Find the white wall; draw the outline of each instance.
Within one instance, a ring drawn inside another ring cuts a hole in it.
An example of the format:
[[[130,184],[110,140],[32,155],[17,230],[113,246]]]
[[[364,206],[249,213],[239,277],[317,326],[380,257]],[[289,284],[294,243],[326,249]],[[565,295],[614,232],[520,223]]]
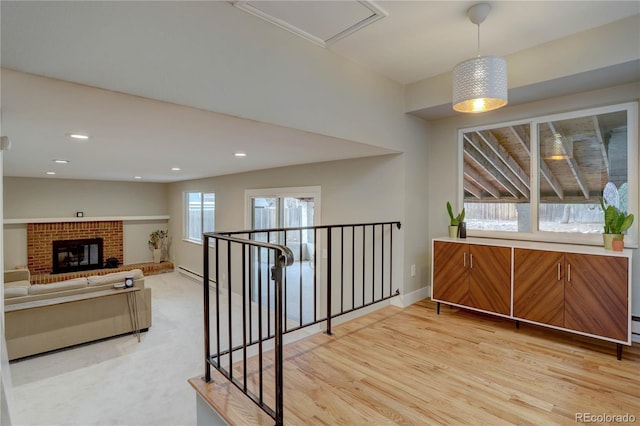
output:
[[[430,141],[429,170],[429,196],[430,200],[429,233],[429,239],[446,235],[448,222],[446,202],[451,201],[455,210],[460,210],[457,191],[459,176],[457,129],[479,125],[490,124],[561,112],[632,101],[637,101],[640,97],[640,83],[636,83],[617,87],[574,95],[548,99],[543,101],[506,108],[480,115],[463,115],[431,122],[432,137]],[[633,263],[633,316],[640,316],[640,260],[635,252]],[[640,158],[635,159],[636,168],[640,166]],[[429,263],[431,254],[429,245]]]
[[[93,217],[125,217],[164,216],[168,215],[168,200],[167,185],[156,183],[120,182],[4,177],[4,219],[48,218],[63,221],[67,218],[75,218],[77,211],[83,211],[86,219]],[[169,220],[125,220],[123,224],[124,254],[124,264],[152,261],[152,255],[147,244],[149,234],[156,229],[166,229]],[[27,227],[26,223],[4,225],[4,241],[6,249],[3,256],[5,267],[10,268],[27,264]]]
[[[4,177],[5,219],[28,218],[75,218],[76,211],[83,211],[85,217],[167,215],[167,202],[166,185],[154,183],[136,182],[111,182],[105,181]]]
[[[398,220],[402,222],[400,252],[395,253],[401,260],[403,255],[417,265],[418,275],[410,280],[407,266],[401,271],[397,271],[402,293],[411,292],[426,285],[426,233],[424,180],[407,177],[408,162],[418,164],[422,170],[426,170],[424,158],[410,158],[406,155],[390,155],[360,159],[318,163],[272,169],[171,184],[169,191],[170,233],[177,237],[182,231],[182,193],[188,191],[216,192],[216,231],[228,231],[245,229],[245,189],[255,189],[300,186],[321,186],[322,224],[342,224]],[[198,273],[202,273],[202,246],[174,238],[173,249],[176,264]],[[416,208],[416,212],[407,215],[406,204]],[[409,203],[405,200],[408,196],[417,198]]]

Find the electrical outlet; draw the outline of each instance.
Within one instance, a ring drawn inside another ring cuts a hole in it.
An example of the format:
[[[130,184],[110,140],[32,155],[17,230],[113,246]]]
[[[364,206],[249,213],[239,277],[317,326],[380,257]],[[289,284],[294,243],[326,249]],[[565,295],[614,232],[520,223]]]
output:
[[[226,273],[224,272],[222,272],[221,277],[221,279],[223,283],[226,282]]]
[[[322,257],[323,259],[327,259],[328,255],[327,249],[323,249],[322,252]]]
[[[410,271],[411,277],[415,277],[416,273],[416,265],[414,264],[412,264],[410,268]]]

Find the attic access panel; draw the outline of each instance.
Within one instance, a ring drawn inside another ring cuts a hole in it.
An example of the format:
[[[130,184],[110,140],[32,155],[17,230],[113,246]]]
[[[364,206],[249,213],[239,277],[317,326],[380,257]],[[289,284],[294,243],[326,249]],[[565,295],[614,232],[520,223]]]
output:
[[[321,46],[325,47],[388,15],[374,3],[370,1],[268,1],[250,0],[248,1],[234,1],[233,5],[245,11]]]

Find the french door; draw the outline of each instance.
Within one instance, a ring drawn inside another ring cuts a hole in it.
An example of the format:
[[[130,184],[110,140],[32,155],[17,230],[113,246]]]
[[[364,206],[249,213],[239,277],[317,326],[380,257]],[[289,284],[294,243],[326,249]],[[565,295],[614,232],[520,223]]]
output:
[[[316,235],[313,229],[303,230],[291,228],[309,227],[319,224],[318,212],[319,198],[319,188],[313,187],[314,191],[304,188],[261,190],[247,193],[247,224],[253,231],[272,229],[277,231],[253,233],[253,240],[285,245],[293,252],[294,264],[286,268],[283,293],[285,304],[284,311],[287,319],[297,322],[307,322],[314,316],[316,293],[314,276]],[[251,299],[255,302],[261,301],[263,306],[267,306],[269,310],[274,308],[274,290],[268,277],[269,271],[274,260],[265,250],[251,254],[254,267],[252,293]]]

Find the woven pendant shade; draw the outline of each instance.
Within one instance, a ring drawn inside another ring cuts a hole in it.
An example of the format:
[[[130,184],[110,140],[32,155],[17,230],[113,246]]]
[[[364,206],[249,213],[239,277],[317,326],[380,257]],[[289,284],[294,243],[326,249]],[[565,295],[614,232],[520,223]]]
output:
[[[472,6],[467,10],[467,15],[472,23],[476,24],[478,33],[477,40],[477,47],[478,53],[477,57],[467,60],[456,65],[453,71],[453,97],[452,104],[455,111],[467,113],[477,113],[489,111],[505,106],[508,102],[507,65],[505,59],[497,56],[480,56],[480,25],[487,17],[491,9],[490,3],[480,3]]]
[[[562,137],[561,135],[554,135],[554,139],[544,141],[544,159],[549,160],[564,160],[569,159],[573,157],[573,138]]]
[[[453,109],[460,112],[476,113],[490,111],[504,106],[508,103],[507,72],[507,64],[504,58],[493,56],[484,56],[467,60],[457,65],[453,71]]]

